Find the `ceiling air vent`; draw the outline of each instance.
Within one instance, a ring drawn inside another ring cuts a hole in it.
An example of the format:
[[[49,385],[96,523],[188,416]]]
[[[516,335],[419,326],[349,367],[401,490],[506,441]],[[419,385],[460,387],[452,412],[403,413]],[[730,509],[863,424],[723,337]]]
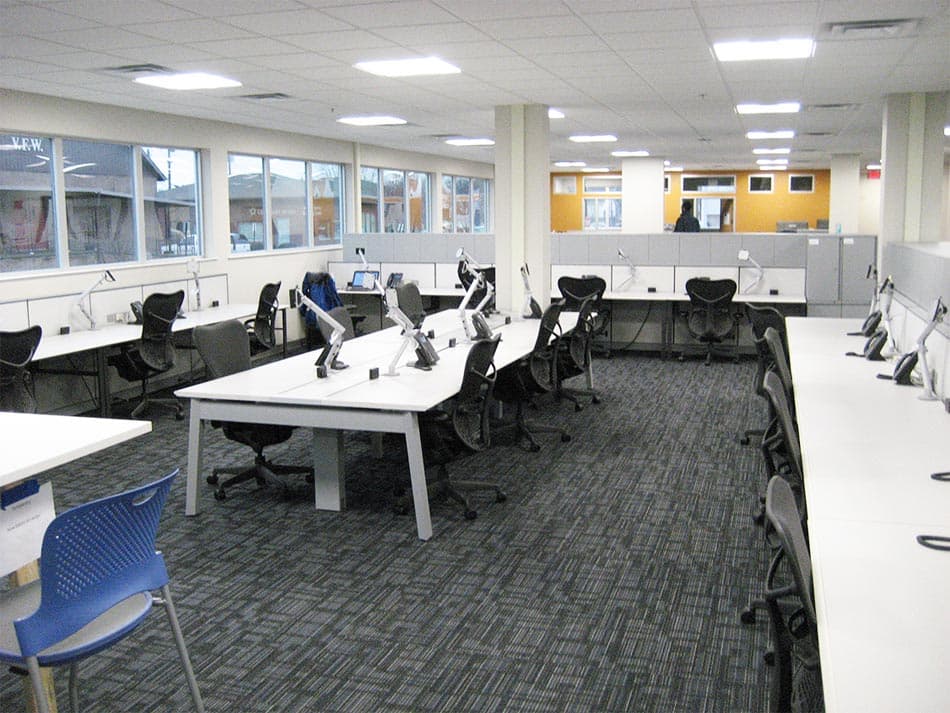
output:
[[[282,92],[271,92],[267,93],[259,93],[240,95],[238,98],[256,101],[265,102],[285,100],[291,98],[291,96]]]
[[[155,64],[147,63],[135,64],[112,67],[105,68],[105,71],[123,75],[161,74],[174,72],[169,68]]]
[[[832,136],[832,132],[816,131],[810,131],[806,132],[801,132],[798,136],[819,137],[825,137]]]
[[[850,111],[856,109],[859,105],[852,103],[819,103],[804,106],[805,111]]]
[[[914,18],[837,22],[826,24],[828,37],[842,39],[885,39],[909,36],[916,30],[919,20]]]

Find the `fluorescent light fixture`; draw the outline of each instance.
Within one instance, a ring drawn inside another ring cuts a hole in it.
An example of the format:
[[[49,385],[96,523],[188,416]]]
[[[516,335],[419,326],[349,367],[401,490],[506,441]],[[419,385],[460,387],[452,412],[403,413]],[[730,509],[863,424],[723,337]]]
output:
[[[407,121],[398,117],[379,115],[368,115],[364,116],[346,116],[336,119],[338,123],[361,127],[386,126],[405,125]]]
[[[882,164],[878,163],[871,163],[866,165],[866,169],[869,170],[881,170],[882,166]]]
[[[669,166],[671,165],[671,161],[669,160],[664,160],[664,166]]]
[[[788,165],[788,159],[758,159],[757,164],[761,166],[765,166]]]
[[[586,166],[586,162],[582,161],[557,161],[554,165],[558,167],[582,167]]]
[[[455,74],[462,72],[459,68],[437,57],[432,56],[428,57],[395,60],[384,60],[359,62],[353,65],[354,68],[379,76],[390,77],[400,77]]]
[[[565,114],[561,111],[557,109],[553,108],[548,108],[548,119],[561,119],[565,118]]]
[[[950,136],[950,125],[948,125],[944,127],[944,136]]]
[[[786,38],[775,40],[751,41],[746,40],[719,42],[713,44],[714,53],[719,61],[724,62],[760,60],[791,59],[800,59],[812,57],[816,45],[812,38]]]
[[[450,139],[446,139],[445,143],[453,146],[466,147],[474,147],[491,146],[495,145],[495,141],[489,138],[454,138]]]
[[[772,104],[745,103],[736,105],[736,111],[740,114],[765,114],[788,113],[798,113],[802,105],[798,102],[781,102]]]
[[[615,142],[618,140],[616,136],[607,134],[609,135],[574,135],[569,137],[569,141],[580,143]]]
[[[147,75],[135,78],[134,82],[170,90],[178,90],[182,91],[239,87],[243,85],[239,81],[203,72],[188,72],[184,73],[158,74]]]
[[[671,166],[673,165],[665,167],[665,171],[670,172],[681,172],[685,169],[681,166]]]
[[[611,152],[611,155],[617,157],[647,157],[651,154],[645,150],[618,150]]]
[[[760,167],[763,169],[767,169],[770,171],[784,171],[788,169],[787,165],[773,164],[771,165],[767,165]]]
[[[751,140],[785,139],[791,139],[795,137],[795,132],[792,130],[779,130],[775,131],[751,131],[747,132],[746,137]]]
[[[786,155],[790,154],[791,148],[756,148],[752,150],[754,155]]]
[[[610,169],[606,167],[587,167],[582,169],[582,172],[587,173],[606,173],[610,171]]]

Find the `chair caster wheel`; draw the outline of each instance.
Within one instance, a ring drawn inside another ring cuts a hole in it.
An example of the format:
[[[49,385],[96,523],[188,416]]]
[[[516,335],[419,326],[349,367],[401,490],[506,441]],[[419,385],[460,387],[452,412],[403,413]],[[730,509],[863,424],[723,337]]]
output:
[[[758,513],[752,517],[753,523],[757,526],[762,526],[764,523],[764,513]]]
[[[206,477],[206,481],[208,484],[215,485],[218,483],[219,479],[217,475],[210,475]]]
[[[742,624],[749,625],[754,624],[756,620],[756,616],[754,610],[748,608],[743,610],[740,614],[740,621]]]
[[[222,501],[226,499],[226,492],[220,488],[214,491],[214,496],[215,500]]]
[[[600,404],[601,402],[600,398],[596,396],[593,396],[592,399],[592,403],[595,404]]]
[[[176,412],[175,417],[176,421],[182,421],[184,418],[184,414],[181,412]]]
[[[529,452],[535,453],[540,452],[541,448],[540,445],[536,444],[530,444],[528,448]]]
[[[575,404],[574,409],[575,412],[579,412],[583,410],[583,407],[579,404]]]
[[[305,476],[306,483],[311,485],[315,483],[314,473],[310,473]]]
[[[507,497],[505,493],[499,491],[496,495],[496,502],[500,503],[506,501]]]
[[[775,662],[775,653],[772,651],[767,651],[763,656],[764,661],[767,666],[774,666]]]
[[[398,516],[405,516],[409,514],[409,508],[408,504],[396,504],[393,508],[394,513]]]
[[[745,437],[743,437],[739,439],[739,443],[744,446],[745,446],[749,445],[751,441],[749,437],[743,436]]]
[[[570,434],[562,434],[560,438],[561,442],[567,442],[571,441],[571,437],[572,438]]]
[[[473,520],[477,518],[477,511],[469,509],[464,512],[464,516],[466,520]]]

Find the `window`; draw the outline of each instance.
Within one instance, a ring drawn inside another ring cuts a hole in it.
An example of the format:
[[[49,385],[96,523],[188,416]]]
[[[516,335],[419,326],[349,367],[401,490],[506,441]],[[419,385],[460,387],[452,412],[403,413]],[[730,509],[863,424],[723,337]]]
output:
[[[663,189],[665,194],[670,193],[670,178],[668,174],[664,174],[663,183]]]
[[[429,173],[367,167],[361,167],[362,215],[363,232],[378,232],[381,225],[384,232],[427,232],[429,228]],[[382,186],[382,203],[380,203],[380,186]]]
[[[138,258],[133,203],[133,179],[132,146],[63,139],[63,181],[66,205],[66,223],[69,265],[74,266],[133,261]]]
[[[708,175],[706,176],[682,176],[681,181],[682,192],[687,193],[735,193],[735,176],[723,175]]]
[[[343,165],[273,157],[248,156],[233,154],[229,156],[229,190],[231,249],[233,253],[272,249],[298,248],[313,245],[338,244],[345,228],[343,217]]]
[[[553,193],[563,195],[575,195],[577,192],[577,178],[573,175],[566,176],[553,176]]]
[[[491,180],[475,177],[443,175],[442,180],[442,231],[448,233],[483,233],[489,231],[489,195]]]
[[[15,135],[0,135],[0,272],[24,271],[55,268],[60,264],[56,236],[55,202],[53,198],[53,142],[49,138]]]
[[[622,193],[622,179],[618,176],[601,176],[597,177],[585,177],[583,180],[583,189],[584,193],[607,193],[618,194]]]
[[[622,200],[618,198],[584,198],[584,227],[591,230],[606,229],[620,229],[622,221]]]
[[[748,189],[749,193],[771,193],[773,189],[773,174],[762,174],[760,175],[749,175]]]
[[[198,211],[200,191],[199,181],[198,152],[194,150],[157,147],[143,147],[141,151],[142,187],[144,202],[144,226],[146,253],[149,259],[202,254],[201,221]]]
[[[814,190],[814,175],[790,174],[789,177],[789,193],[812,193]]]

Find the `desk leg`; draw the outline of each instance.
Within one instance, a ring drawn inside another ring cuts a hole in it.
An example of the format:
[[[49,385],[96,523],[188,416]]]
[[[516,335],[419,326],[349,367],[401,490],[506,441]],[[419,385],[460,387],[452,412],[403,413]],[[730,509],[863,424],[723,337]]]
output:
[[[190,405],[189,440],[186,485],[186,516],[198,515],[198,482],[202,469],[202,437],[203,433],[201,415],[200,401],[193,399]]]
[[[287,358],[287,308],[283,307],[281,310],[282,349],[283,357]]]
[[[97,388],[100,405],[100,413],[102,417],[111,417],[111,392],[109,380],[109,375],[107,359],[105,352],[105,348],[99,348],[95,350],[95,356],[97,376]]]
[[[41,667],[40,671],[48,707],[51,713],[57,713],[58,709],[55,694],[55,687],[51,669]],[[37,579],[39,575],[38,568],[38,563],[34,561],[11,574],[10,581],[13,586],[21,586]],[[36,713],[39,709],[34,695],[30,677],[23,677],[24,697],[27,713]]]
[[[345,461],[343,431],[314,428],[312,432],[312,447],[314,474],[315,509],[320,510],[342,511],[345,507]]]
[[[416,518],[418,535],[421,540],[429,540],[432,535],[432,527],[429,506],[428,492],[418,419],[418,414],[414,412],[410,414],[411,420],[405,435],[410,471],[411,485]]]

